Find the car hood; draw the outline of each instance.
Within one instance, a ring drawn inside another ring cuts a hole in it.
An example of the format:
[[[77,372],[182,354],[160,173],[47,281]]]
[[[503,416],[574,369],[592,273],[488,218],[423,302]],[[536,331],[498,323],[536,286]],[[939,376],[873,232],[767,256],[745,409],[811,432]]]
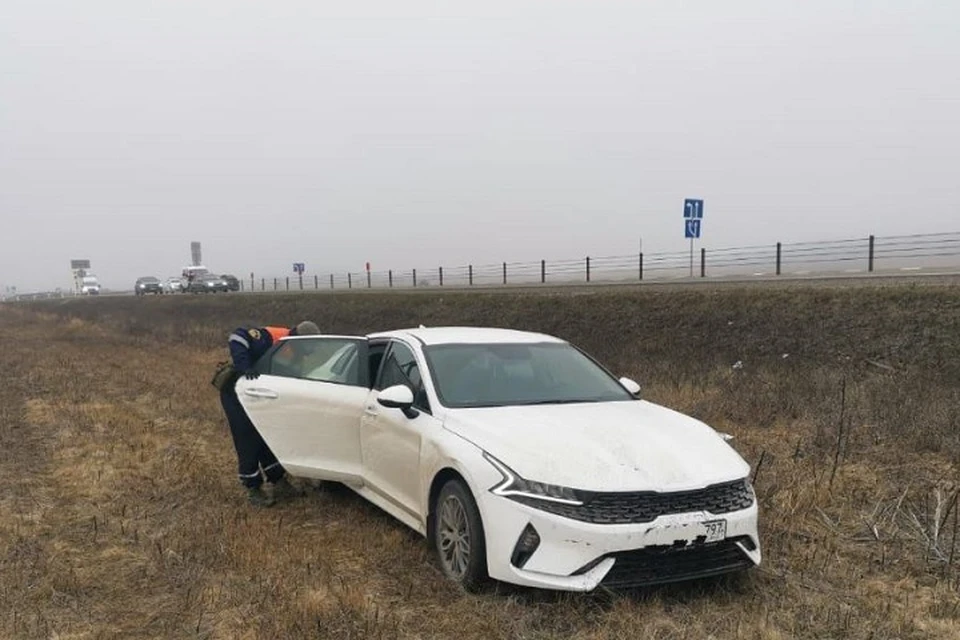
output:
[[[494,456],[525,479],[590,491],[681,491],[745,477],[749,474],[749,465],[717,432],[698,420],[647,401],[642,400],[583,404],[451,409],[446,416],[445,427]]]

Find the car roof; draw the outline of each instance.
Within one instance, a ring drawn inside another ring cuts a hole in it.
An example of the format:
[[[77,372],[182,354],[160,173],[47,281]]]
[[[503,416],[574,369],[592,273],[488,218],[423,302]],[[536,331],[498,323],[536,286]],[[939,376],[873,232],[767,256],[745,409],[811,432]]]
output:
[[[409,337],[419,341],[425,345],[454,344],[543,343],[545,342],[561,344],[565,342],[559,338],[540,333],[498,328],[462,326],[446,326],[442,327],[423,327],[370,334],[369,338]]]

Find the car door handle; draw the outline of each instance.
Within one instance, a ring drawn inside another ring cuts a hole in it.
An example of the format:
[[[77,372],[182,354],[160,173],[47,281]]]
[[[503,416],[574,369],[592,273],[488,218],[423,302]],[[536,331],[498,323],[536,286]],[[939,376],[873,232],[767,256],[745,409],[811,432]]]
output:
[[[249,388],[244,390],[244,394],[251,397],[270,399],[275,399],[279,398],[279,394],[276,392],[268,389],[260,388]]]

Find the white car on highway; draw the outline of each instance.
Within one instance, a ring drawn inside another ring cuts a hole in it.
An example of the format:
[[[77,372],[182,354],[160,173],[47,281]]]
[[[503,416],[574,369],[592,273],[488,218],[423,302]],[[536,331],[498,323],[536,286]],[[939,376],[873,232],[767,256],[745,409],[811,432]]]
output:
[[[178,293],[182,292],[184,288],[184,284],[182,279],[178,277],[169,277],[164,284],[164,288],[170,293]]]
[[[339,481],[421,534],[435,547],[443,573],[469,590],[488,578],[533,587],[575,591],[637,586],[698,578],[747,569],[760,563],[756,500],[749,478],[750,467],[719,433],[700,421],[639,398],[639,385],[626,378],[618,379],[575,346],[552,336],[501,329],[450,327],[412,329],[362,336],[304,336],[283,339],[256,364],[261,376],[236,383],[242,405],[282,464],[293,476]]]

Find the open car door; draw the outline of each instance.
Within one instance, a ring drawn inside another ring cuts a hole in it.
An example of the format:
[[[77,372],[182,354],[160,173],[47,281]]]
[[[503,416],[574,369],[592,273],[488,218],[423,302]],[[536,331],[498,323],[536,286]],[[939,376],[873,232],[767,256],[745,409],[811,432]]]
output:
[[[238,398],[255,426],[286,470],[296,476],[339,481],[356,485],[361,485],[360,421],[369,393],[368,350],[366,338],[346,336],[304,336],[283,339],[258,361],[256,366],[261,375],[252,381],[241,377],[236,386]]]

